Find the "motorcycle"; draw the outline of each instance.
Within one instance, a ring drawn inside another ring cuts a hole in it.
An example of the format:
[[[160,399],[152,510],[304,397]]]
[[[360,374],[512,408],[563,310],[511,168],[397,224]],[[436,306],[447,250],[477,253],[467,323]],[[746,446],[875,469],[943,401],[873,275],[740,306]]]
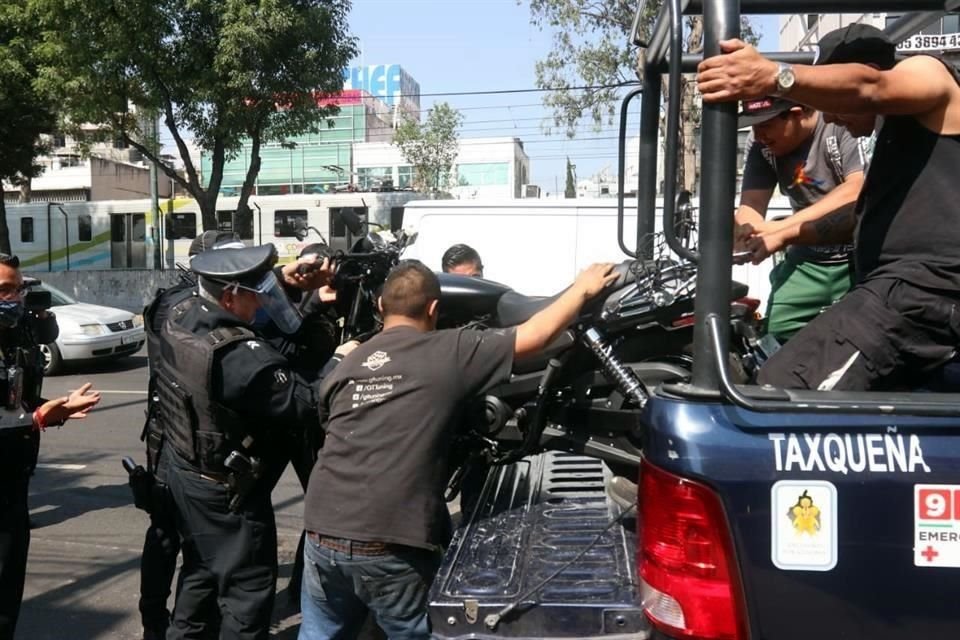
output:
[[[456,496],[470,468],[510,464],[528,455],[549,449],[581,453],[599,458],[626,475],[639,463],[643,444],[637,416],[653,386],[687,380],[690,372],[695,290],[695,265],[671,256],[661,245],[654,260],[626,261],[614,267],[618,277],[607,290],[584,307],[579,318],[539,356],[516,361],[511,380],[487,394],[464,412],[463,424],[456,438],[448,499]],[[341,219],[354,235],[361,237],[349,252],[334,255],[338,312],[343,319],[341,340],[364,339],[377,332],[383,323],[376,303],[379,291],[391,268],[398,263],[411,238],[401,233],[367,232],[358,216],[344,211]],[[501,329],[520,325],[558,297],[527,297],[497,282],[454,274],[438,274],[441,288],[439,328]],[[731,360],[737,364],[744,382],[761,359],[756,356],[756,302],[746,298],[746,286],[737,284],[731,292],[731,318],[734,328]]]

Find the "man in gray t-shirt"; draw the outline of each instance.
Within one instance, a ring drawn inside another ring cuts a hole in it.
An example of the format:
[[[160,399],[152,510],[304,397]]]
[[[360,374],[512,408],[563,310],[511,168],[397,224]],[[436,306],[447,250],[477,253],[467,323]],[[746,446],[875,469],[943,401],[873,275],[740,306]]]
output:
[[[841,127],[825,122],[818,112],[784,99],[768,97],[744,102],[740,125],[753,127],[745,164],[740,206],[736,214],[738,249],[750,238],[759,237],[764,242],[751,244],[755,249],[747,259],[756,264],[789,245],[804,223],[813,223],[831,212],[856,203],[863,181],[863,161],[856,139]],[[785,260],[774,269],[771,275],[772,290],[767,309],[767,331],[781,341],[788,339],[822,311],[844,295],[851,285],[849,254],[851,247],[844,245],[826,246],[788,246]],[[789,198],[794,214],[782,220],[768,222],[765,217],[770,200],[777,186]]]

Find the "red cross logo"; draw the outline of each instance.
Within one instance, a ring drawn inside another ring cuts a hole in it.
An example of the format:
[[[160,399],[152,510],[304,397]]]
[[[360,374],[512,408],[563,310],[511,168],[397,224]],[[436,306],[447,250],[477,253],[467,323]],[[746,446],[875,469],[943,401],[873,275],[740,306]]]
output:
[[[924,557],[928,562],[932,562],[936,557],[940,555],[932,546],[928,545],[927,547],[920,555]]]

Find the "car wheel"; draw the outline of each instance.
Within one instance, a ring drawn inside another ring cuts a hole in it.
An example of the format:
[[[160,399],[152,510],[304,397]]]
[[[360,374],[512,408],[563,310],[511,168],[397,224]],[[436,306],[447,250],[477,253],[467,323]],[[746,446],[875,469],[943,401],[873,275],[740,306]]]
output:
[[[52,343],[47,345],[40,345],[40,350],[44,357],[44,375],[56,375],[62,370],[63,362],[61,354],[56,344]]]

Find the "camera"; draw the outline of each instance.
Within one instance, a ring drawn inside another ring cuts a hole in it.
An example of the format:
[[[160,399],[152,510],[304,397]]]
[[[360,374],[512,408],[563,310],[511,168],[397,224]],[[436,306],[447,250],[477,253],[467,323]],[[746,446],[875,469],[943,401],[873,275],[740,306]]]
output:
[[[27,312],[39,313],[50,309],[52,305],[52,299],[50,291],[34,289],[28,291],[24,298],[24,307]]]

